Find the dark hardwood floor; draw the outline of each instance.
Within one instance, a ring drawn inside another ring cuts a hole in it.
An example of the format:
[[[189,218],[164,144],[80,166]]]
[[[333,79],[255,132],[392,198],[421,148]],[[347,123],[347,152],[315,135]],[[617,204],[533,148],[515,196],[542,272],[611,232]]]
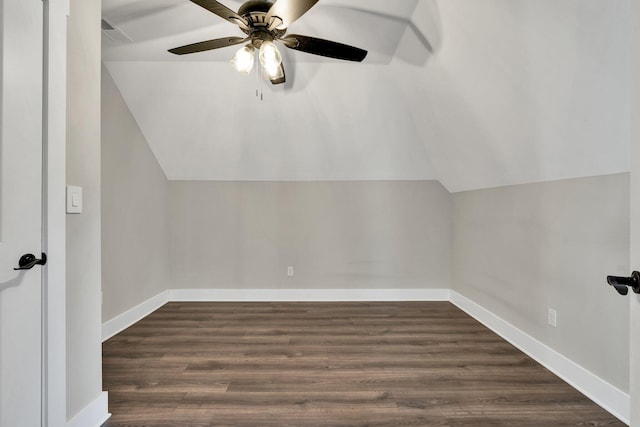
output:
[[[410,303],[170,303],[103,344],[104,389],[108,390],[111,418],[107,426],[490,426],[624,425],[557,377],[448,302]]]

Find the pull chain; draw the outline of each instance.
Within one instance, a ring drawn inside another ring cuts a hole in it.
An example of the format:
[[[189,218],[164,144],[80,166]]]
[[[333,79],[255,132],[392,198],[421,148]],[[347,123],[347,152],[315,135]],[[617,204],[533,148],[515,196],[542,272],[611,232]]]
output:
[[[260,63],[259,60],[256,69],[256,98],[260,97],[259,98],[261,102],[262,101],[264,100],[263,93],[263,82],[261,78],[260,77],[262,73],[262,68]]]

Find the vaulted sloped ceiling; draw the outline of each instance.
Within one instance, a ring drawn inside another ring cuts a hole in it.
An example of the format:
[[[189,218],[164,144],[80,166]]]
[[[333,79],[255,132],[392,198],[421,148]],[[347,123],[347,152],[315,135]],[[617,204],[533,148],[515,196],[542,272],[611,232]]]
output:
[[[103,0],[104,18],[132,40],[115,42],[103,37],[103,59],[169,180],[392,180],[439,179],[450,192],[498,186],[622,172],[628,171],[630,52],[630,0],[323,0],[288,31],[331,39],[368,49],[369,55],[363,64],[341,62],[285,50],[288,83],[277,87],[234,71],[228,63],[236,47],[176,58],[165,50],[201,40],[240,34],[238,29],[187,0]],[[222,1],[236,11],[242,2]]]

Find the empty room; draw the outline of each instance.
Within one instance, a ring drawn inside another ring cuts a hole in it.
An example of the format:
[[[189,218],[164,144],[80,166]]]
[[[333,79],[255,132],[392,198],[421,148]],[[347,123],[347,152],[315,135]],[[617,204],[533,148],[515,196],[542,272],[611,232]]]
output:
[[[220,0],[51,0],[43,5],[5,0],[2,32],[3,84],[0,242],[8,280],[0,282],[0,427],[241,426],[489,426],[638,425],[640,413],[637,334],[640,329],[640,174],[638,86],[638,12],[630,0]],[[27,205],[40,213],[27,216]]]
[[[110,394],[111,425],[197,425],[520,425],[619,424],[628,420],[629,360],[629,301],[606,284],[607,275],[628,276],[629,268],[628,3],[526,1],[276,2],[276,6],[228,1],[223,13],[218,2],[178,1],[148,4],[103,1],[102,138],[102,199],[103,387]],[[283,84],[268,75],[263,53],[271,35],[287,78]],[[269,23],[278,12],[286,22],[271,32]],[[246,51],[254,63],[237,67]]]

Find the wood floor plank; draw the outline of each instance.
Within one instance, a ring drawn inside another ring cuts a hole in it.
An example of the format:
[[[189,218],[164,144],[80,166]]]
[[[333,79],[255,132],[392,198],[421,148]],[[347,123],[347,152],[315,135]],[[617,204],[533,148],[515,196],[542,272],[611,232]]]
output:
[[[623,426],[619,421],[547,370],[448,302],[367,302],[363,303],[169,303],[103,344],[103,387],[109,391],[110,427],[141,426],[550,426],[588,425],[593,426]]]

